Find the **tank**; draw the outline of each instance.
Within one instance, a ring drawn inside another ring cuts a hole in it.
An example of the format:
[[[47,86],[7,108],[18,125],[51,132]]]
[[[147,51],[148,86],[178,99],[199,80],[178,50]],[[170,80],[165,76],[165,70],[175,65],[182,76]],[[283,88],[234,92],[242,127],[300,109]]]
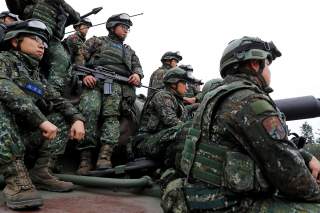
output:
[[[65,155],[60,161],[64,168],[57,175],[61,180],[70,181],[77,185],[76,189],[72,192],[66,193],[60,193],[40,191],[45,201],[43,207],[39,210],[24,211],[27,212],[46,212],[50,213],[65,212],[84,212],[113,212],[117,213],[154,212],[152,213],[162,212],[160,205],[160,191],[159,187],[148,175],[155,176],[157,166],[153,161],[145,159],[136,159],[126,164],[125,162],[118,159],[113,159],[116,165],[115,168],[106,170],[98,170],[89,172],[88,176],[81,176],[75,175],[78,163],[79,156],[73,144],[69,142]],[[292,98],[276,100],[275,102],[277,106],[285,115],[287,120],[294,120],[312,118],[320,116],[320,100],[312,96],[304,96]],[[136,128],[138,123],[126,120],[121,120],[121,136],[119,140],[119,144],[126,145],[128,138]],[[135,104],[138,116],[140,115],[145,99],[143,96],[139,96]],[[0,213],[13,212],[5,206],[2,193],[0,196]],[[4,186],[3,177],[0,176],[0,187]],[[121,148],[117,151],[123,152]]]

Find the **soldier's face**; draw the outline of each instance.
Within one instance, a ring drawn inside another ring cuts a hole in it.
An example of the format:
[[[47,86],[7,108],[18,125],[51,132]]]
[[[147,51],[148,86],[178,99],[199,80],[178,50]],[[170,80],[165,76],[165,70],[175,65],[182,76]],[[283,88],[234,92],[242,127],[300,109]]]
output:
[[[178,61],[174,59],[173,58],[170,62],[170,66],[173,68],[177,67]]]
[[[5,25],[8,25],[13,23],[17,21],[16,20],[8,16],[9,17],[5,17],[4,20]]]
[[[20,42],[20,45],[19,50],[24,53],[37,58],[42,59],[44,52],[44,42],[38,37],[34,35],[29,35],[31,36],[24,36]],[[12,41],[12,43],[13,47],[18,48],[18,41],[15,37]]]
[[[114,28],[114,31],[115,35],[116,35],[120,38],[124,39],[126,38],[129,31],[129,28],[127,26],[120,24],[118,25]]]
[[[89,28],[89,26],[85,25],[80,25],[79,30],[80,33],[84,36],[86,36],[88,32]]]
[[[177,92],[180,96],[184,96],[186,94],[188,87],[186,82],[181,81],[180,80],[177,84],[176,90]]]
[[[267,85],[269,86],[271,82],[271,73],[269,68],[270,64],[268,60],[266,58],[265,63],[265,65],[262,75],[265,80]]]

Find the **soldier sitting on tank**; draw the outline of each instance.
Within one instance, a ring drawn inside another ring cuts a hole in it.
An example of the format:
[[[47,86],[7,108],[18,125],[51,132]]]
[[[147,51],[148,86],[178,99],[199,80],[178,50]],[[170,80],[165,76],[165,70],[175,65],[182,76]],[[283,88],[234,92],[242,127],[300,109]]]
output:
[[[160,67],[152,73],[152,74],[149,81],[149,87],[155,88],[158,89],[163,89],[164,87],[163,79],[164,75],[168,70],[177,66],[178,64],[182,59],[182,57],[179,51],[174,52],[170,51],[169,51],[165,53],[164,54],[161,58],[162,66]],[[156,90],[150,89],[148,89],[148,93],[147,96],[151,96]]]
[[[270,96],[270,72],[269,68],[272,61],[281,54],[272,42],[264,42],[258,38],[245,37],[231,41],[224,52],[220,62],[220,74],[224,78],[223,85],[206,94],[193,120],[192,128],[189,129],[182,155],[181,168],[187,178],[174,180],[169,183],[162,196],[162,206],[165,212],[320,212],[320,196],[319,177],[320,165],[318,160],[312,155],[304,150],[300,150],[288,139],[284,120]]]
[[[91,22],[88,18],[86,18],[79,20],[81,21],[73,25],[73,27],[76,31],[75,33],[69,36],[63,41],[67,48],[69,52],[71,59],[71,63],[74,64],[80,65],[84,65],[85,61],[84,59],[83,48],[84,43],[86,40],[86,36],[90,27],[92,27],[92,23]]]
[[[128,83],[113,81],[111,87],[111,91],[105,92],[103,82],[98,82],[93,75],[88,75],[83,78],[84,90],[81,96],[79,107],[81,111],[87,119],[86,125],[88,134],[85,139],[81,143],[78,148],[81,152],[81,160],[78,171],[79,174],[85,174],[93,168],[92,163],[92,152],[100,141],[101,147],[96,165],[96,169],[108,169],[113,167],[111,159],[114,148],[118,145],[120,134],[120,119],[126,119],[132,121],[136,120],[134,109],[134,103],[136,98],[135,87],[139,85],[143,76],[142,68],[138,57],[133,49],[128,45],[124,43],[132,25],[129,14],[121,13],[109,17],[106,23],[106,27],[109,33],[108,36],[95,37],[88,39],[85,43],[84,52],[86,59],[86,66],[91,67],[102,66],[111,71],[119,75],[124,76],[129,78]],[[98,133],[98,121],[101,126]]]
[[[146,102],[142,111],[138,133],[134,140],[134,151],[135,157],[146,157],[155,160],[163,168],[173,167],[177,162],[179,165],[180,157],[175,155],[181,153],[185,131],[184,132],[188,114],[183,103],[183,98],[187,90],[187,82],[191,81],[194,77],[189,76],[187,72],[177,67],[169,70],[165,73],[163,81],[166,88],[155,93],[148,97]]]
[[[73,190],[74,185],[70,182],[61,181],[51,174],[48,167],[51,160],[56,154],[63,152],[68,138],[68,133],[67,126],[71,126],[69,133],[69,138],[79,140],[84,139],[84,117],[68,102],[61,97],[59,93],[52,88],[46,81],[42,80],[39,74],[39,62],[42,58],[48,41],[49,33],[44,23],[31,19],[20,23],[16,25],[7,32],[4,39],[5,46],[8,50],[0,52],[0,128],[1,132],[0,137],[0,170],[4,177],[7,186],[3,189],[5,201],[8,207],[14,209],[18,209],[41,206],[43,201],[33,184],[38,188],[47,190],[60,192]],[[29,173],[25,167],[24,158],[33,166]],[[34,160],[35,162],[29,162],[30,160]]]
[[[0,24],[2,24],[7,25],[12,24],[17,21],[21,21],[20,20],[18,16],[18,15],[11,13],[7,11],[3,11],[5,12],[1,12],[0,15]]]

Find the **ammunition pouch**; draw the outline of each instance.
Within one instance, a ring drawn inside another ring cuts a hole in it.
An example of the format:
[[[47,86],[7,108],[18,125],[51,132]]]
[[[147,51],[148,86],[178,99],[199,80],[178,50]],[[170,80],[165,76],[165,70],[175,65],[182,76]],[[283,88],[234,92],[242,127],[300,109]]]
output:
[[[223,187],[233,192],[240,193],[265,192],[270,190],[268,183],[264,178],[261,171],[254,162],[248,155],[235,151],[231,151],[226,147],[212,143],[199,143],[194,157],[191,153],[195,149],[193,139],[194,141],[198,132],[191,128],[187,136],[185,143],[185,148],[181,164],[182,169],[187,175],[189,170],[193,178],[217,187]],[[194,165],[190,168],[187,168],[187,165]],[[195,162],[192,164],[189,162],[191,161]]]

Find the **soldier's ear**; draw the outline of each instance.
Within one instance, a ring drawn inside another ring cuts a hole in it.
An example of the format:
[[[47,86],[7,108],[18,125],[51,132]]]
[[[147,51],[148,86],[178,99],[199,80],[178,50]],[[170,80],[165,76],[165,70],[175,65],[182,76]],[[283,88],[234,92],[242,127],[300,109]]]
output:
[[[15,48],[19,47],[18,46],[18,39],[16,38],[12,38],[10,41],[11,45]]]
[[[250,60],[248,64],[249,68],[252,70],[258,71],[260,66],[260,62],[257,60]]]

